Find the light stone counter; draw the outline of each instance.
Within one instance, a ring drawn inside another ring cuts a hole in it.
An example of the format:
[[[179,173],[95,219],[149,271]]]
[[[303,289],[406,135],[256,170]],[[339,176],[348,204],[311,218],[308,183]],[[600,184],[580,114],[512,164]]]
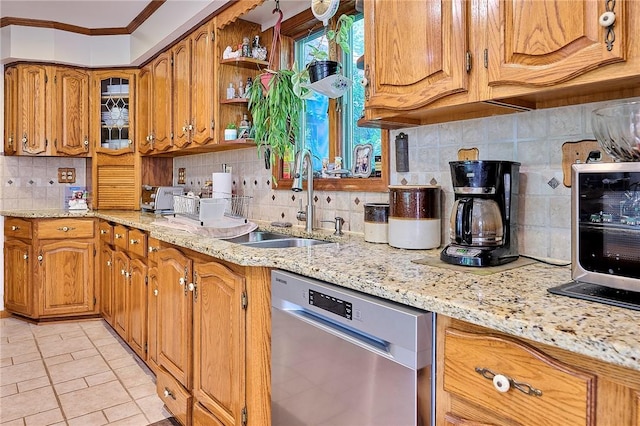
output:
[[[224,260],[242,265],[278,268],[357,290],[387,299],[466,321],[640,371],[640,312],[549,294],[547,288],[570,281],[570,267],[554,267],[539,262],[500,272],[489,274],[471,268],[462,272],[448,268],[415,264],[412,260],[439,257],[439,250],[408,250],[396,249],[384,244],[365,243],[360,234],[348,234],[343,237],[335,237],[329,232],[319,231],[310,236],[337,241],[333,243],[301,248],[273,249],[251,248],[221,240],[206,237],[153,224],[157,220],[156,216],[134,212],[98,211],[81,214],[51,211],[1,211],[1,215],[37,218],[75,216],[93,216],[148,231],[152,237]],[[307,236],[301,227],[275,228],[259,223],[261,229]]]

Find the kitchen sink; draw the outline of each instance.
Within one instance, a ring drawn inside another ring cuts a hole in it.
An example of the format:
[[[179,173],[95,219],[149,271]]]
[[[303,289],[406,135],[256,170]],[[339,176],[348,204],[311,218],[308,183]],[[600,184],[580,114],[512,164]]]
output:
[[[297,237],[289,235],[265,231],[253,231],[253,232],[234,238],[226,240],[227,241],[243,245],[243,246],[261,248],[281,248],[302,247],[306,247],[323,244],[327,244],[332,242],[310,238]]]

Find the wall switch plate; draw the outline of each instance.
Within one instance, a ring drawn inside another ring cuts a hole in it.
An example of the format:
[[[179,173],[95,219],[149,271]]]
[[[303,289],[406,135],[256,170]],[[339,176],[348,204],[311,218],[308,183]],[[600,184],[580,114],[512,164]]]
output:
[[[178,175],[177,184],[185,184],[186,182],[186,168],[179,168],[178,171]]]
[[[76,172],[75,168],[58,168],[58,182],[61,183],[75,183],[76,179]]]

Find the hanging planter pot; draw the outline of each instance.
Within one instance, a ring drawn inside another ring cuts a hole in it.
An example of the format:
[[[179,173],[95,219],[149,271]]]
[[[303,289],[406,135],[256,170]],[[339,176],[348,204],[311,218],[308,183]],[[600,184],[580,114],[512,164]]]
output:
[[[339,62],[328,60],[321,60],[319,61],[314,61],[308,64],[309,79],[312,84],[327,77],[338,73],[340,66]]]
[[[262,86],[263,92],[265,96],[269,90],[270,84],[271,81],[274,75],[274,74],[270,72],[266,72],[262,74],[260,74],[260,81]]]

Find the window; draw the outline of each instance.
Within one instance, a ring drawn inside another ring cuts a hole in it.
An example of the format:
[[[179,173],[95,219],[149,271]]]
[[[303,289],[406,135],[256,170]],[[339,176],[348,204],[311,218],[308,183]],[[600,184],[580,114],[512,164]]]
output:
[[[311,150],[314,157],[313,166],[316,176],[320,177],[323,159],[333,164],[336,156],[342,157],[342,169],[352,169],[354,149],[358,145],[371,144],[373,148],[370,158],[369,167],[375,167],[375,157],[383,158],[388,156],[383,142],[388,132],[373,128],[358,127],[357,123],[362,114],[365,100],[364,89],[359,82],[365,73],[357,67],[357,61],[364,55],[364,19],[360,13],[351,29],[351,51],[348,56],[343,53],[339,61],[342,65],[342,74],[354,82],[345,95],[334,100],[316,92],[312,98],[307,100],[304,114],[302,114],[301,133],[298,138],[298,148],[304,145]],[[374,170],[369,178],[318,179],[314,183],[318,189],[369,190],[386,190],[388,178]],[[311,47],[321,48],[326,51],[329,47],[324,34],[324,28],[320,27],[311,32],[305,32],[302,37],[295,37],[294,47],[295,61],[299,66],[309,63]],[[287,183],[281,182],[285,188]]]

